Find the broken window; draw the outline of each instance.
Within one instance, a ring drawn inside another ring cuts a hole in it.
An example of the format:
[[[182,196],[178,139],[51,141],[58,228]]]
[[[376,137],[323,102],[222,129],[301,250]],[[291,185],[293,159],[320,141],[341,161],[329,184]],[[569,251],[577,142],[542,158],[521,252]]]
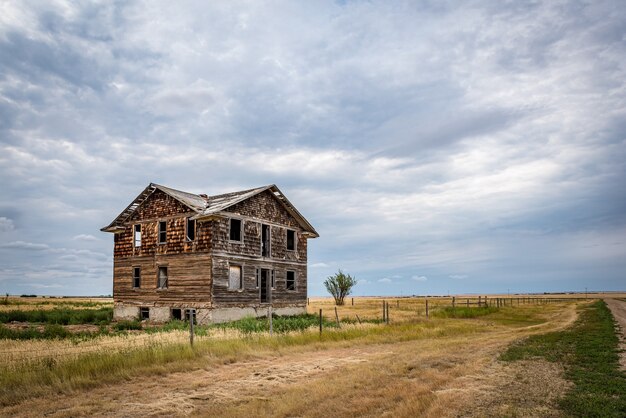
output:
[[[295,271],[287,271],[286,280],[286,289],[289,290],[296,290],[295,285],[295,280],[296,274],[295,276]]]
[[[242,221],[239,219],[230,218],[230,240],[233,241],[242,241]]]
[[[194,219],[188,218],[187,219],[186,237],[187,241],[193,241],[195,240],[196,230],[196,222]]]
[[[261,271],[260,269],[256,269],[256,288],[258,289],[260,286],[260,279]]]
[[[235,266],[231,265],[229,268],[229,283],[228,290],[238,290],[243,289],[242,270],[241,266]]]
[[[139,267],[133,267],[133,288],[140,288],[141,282],[141,268]]]
[[[275,274],[274,270],[271,270],[271,288],[274,289],[275,289]]]
[[[159,238],[158,243],[162,244],[167,242],[167,225],[166,221],[160,221],[159,224],[158,233]]]
[[[149,319],[150,315],[149,316],[150,312],[148,307],[140,307],[140,319],[143,320]]]
[[[158,269],[158,288],[164,289],[168,287],[168,268],[164,266],[160,266]]]
[[[182,310],[178,308],[173,308],[171,311],[171,316],[173,320],[182,320]]]
[[[264,257],[270,257],[270,247],[271,237],[270,226],[268,225],[262,225],[262,230],[261,251],[261,255]]]
[[[135,226],[134,224],[134,247],[140,247],[141,245],[141,226],[140,224],[136,224]]]
[[[296,246],[296,234],[294,230],[287,230],[287,250],[295,250]]]

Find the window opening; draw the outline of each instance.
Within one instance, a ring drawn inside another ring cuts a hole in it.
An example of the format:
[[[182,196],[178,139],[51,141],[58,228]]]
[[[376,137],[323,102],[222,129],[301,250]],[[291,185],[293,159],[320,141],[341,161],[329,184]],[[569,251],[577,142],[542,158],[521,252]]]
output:
[[[291,251],[295,250],[295,241],[296,243],[295,236],[295,231],[291,230],[287,230],[287,250],[291,250]]]
[[[195,240],[196,230],[196,221],[190,218],[187,218],[187,220],[186,237],[187,241],[193,241]]]
[[[173,308],[171,311],[171,316],[173,320],[182,320],[182,310],[178,308]]]
[[[150,315],[150,311],[148,307],[140,307],[140,319],[142,320],[149,319]]]
[[[233,241],[242,241],[242,221],[239,219],[230,218],[230,240]]]
[[[158,287],[162,289],[164,289],[168,287],[168,268],[161,265],[158,269]]]
[[[270,255],[270,226],[268,225],[262,225],[262,245],[261,252],[263,257],[269,257]]]
[[[286,289],[289,290],[295,290],[295,271],[287,271],[286,282]]]
[[[159,243],[162,244],[167,242],[167,225],[166,221],[160,221],[159,224]]]
[[[136,224],[135,226],[134,224],[134,247],[140,247],[141,245],[141,226],[140,224]]]
[[[134,267],[133,270],[133,288],[140,288],[141,284],[141,268],[139,267]]]
[[[243,289],[242,270],[241,266],[233,266],[232,264],[229,268],[229,290],[239,290]]]

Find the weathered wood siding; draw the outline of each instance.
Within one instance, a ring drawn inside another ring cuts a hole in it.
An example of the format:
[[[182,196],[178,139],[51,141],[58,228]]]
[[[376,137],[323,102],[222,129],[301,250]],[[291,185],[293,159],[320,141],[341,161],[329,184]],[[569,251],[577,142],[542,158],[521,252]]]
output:
[[[237,259],[226,257],[213,257],[213,307],[233,307],[260,306],[260,289],[256,287],[256,269],[263,269],[274,270],[275,278],[275,286],[272,290],[272,305],[276,307],[283,307],[297,305],[305,306],[307,294],[306,265],[274,262],[270,260],[261,261]],[[229,265],[242,266],[243,284],[243,290],[228,290]],[[288,270],[296,272],[296,289],[292,291],[286,288],[286,274]]]
[[[212,221],[213,252],[213,298],[214,306],[221,307],[247,306],[260,304],[260,293],[256,285],[256,270],[261,268],[275,271],[275,288],[272,292],[272,303],[277,307],[297,304],[302,305],[306,302],[307,288],[307,242],[298,223],[284,207],[277,200],[270,191],[266,191],[231,207],[226,211],[243,222],[243,242],[233,242],[229,240],[229,226],[230,218],[220,218]],[[244,285],[242,290],[228,290],[229,264],[241,266]],[[270,225],[270,257],[261,257],[262,224]],[[296,271],[296,291],[286,291],[286,270]],[[296,251],[287,250],[287,232],[288,228],[296,232]]]
[[[114,301],[127,304],[181,307],[211,307],[211,256],[207,254],[182,254],[151,257],[138,257],[116,258],[114,264]],[[168,266],[168,289],[157,289],[157,274],[159,266]],[[133,288],[133,267],[141,267],[141,288]]]

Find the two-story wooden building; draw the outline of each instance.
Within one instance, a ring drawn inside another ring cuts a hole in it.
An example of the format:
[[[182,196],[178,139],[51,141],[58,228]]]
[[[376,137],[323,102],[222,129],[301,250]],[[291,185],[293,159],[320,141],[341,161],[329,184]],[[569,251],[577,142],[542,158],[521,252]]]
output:
[[[274,185],[214,196],[192,194],[151,183],[112,223],[100,230],[114,233],[114,267],[113,278],[114,318],[119,319],[142,318],[157,322],[184,318],[188,309],[195,308],[198,323],[221,322],[251,316],[265,316],[270,303],[276,314],[291,315],[305,312],[307,293],[307,239],[319,236],[312,226]]]

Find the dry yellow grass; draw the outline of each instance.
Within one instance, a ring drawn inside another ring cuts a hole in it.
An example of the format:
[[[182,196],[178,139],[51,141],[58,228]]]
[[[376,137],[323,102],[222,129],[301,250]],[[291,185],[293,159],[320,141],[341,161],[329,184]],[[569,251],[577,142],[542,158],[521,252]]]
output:
[[[494,382],[502,386],[509,371],[493,359],[514,339],[569,326],[575,318],[575,303],[565,303],[504,308],[494,317],[468,320],[415,318],[417,305],[407,304],[406,312],[402,312],[403,300],[395,314],[400,320],[395,322],[392,309],[392,325],[354,325],[338,331],[329,331],[321,341],[315,337],[315,330],[298,337],[263,337],[247,339],[245,344],[232,344],[236,352],[209,350],[206,356],[193,361],[129,374],[130,381],[107,382],[108,386],[91,389],[87,393],[51,394],[0,410],[0,414],[20,416],[38,415],[61,416],[102,415],[183,416],[187,415],[210,416],[381,416],[456,416],[469,406],[478,412],[483,406],[488,413]],[[515,404],[515,397],[511,396],[511,407],[500,411],[514,415],[520,410],[528,415],[552,408],[550,402],[537,399],[522,408]],[[371,306],[365,304],[341,308],[340,315],[376,315],[376,306],[380,301],[374,300]],[[558,378],[559,370],[554,370],[527,376],[531,386],[551,376]],[[312,309],[331,307],[333,302],[311,300]],[[229,345],[235,336],[225,336],[224,343]],[[172,341],[187,336],[171,335]],[[524,324],[524,315],[533,320]]]

